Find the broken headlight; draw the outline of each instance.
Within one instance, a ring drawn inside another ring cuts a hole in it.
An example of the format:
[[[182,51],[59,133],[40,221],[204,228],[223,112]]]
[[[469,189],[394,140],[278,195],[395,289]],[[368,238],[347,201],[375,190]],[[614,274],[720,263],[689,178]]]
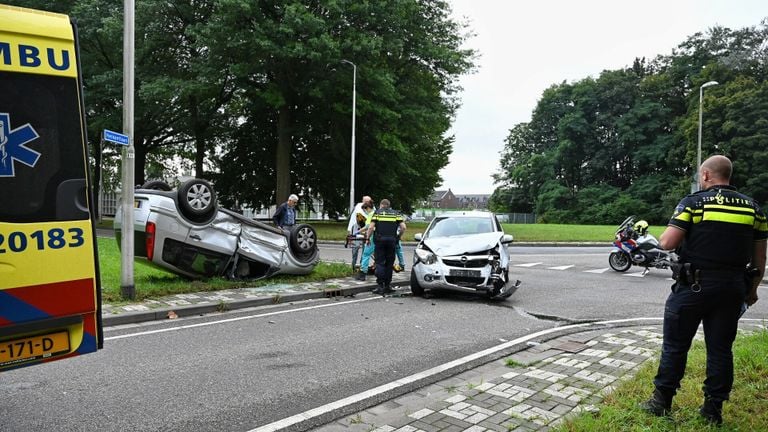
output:
[[[418,249],[418,247],[415,251],[416,256],[419,261],[427,265],[434,264],[437,260],[437,256],[429,250],[423,249]]]

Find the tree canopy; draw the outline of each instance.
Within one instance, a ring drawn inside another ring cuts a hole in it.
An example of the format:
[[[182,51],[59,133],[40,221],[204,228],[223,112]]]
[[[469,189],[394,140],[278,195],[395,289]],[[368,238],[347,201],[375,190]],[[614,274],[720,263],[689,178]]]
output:
[[[694,180],[698,141],[699,86],[714,79],[721,85],[706,88],[703,102],[702,159],[713,154],[725,154],[734,162],[733,184],[762,203],[768,199],[768,176],[764,169],[768,151],[768,102],[765,95],[768,82],[768,20],[759,25],[738,30],[717,27],[691,36],[669,55],[652,59],[636,58],[631,66],[618,70],[606,70],[597,77],[553,85],[544,91],[529,121],[513,126],[506,140],[500,163],[500,171],[494,176],[498,186],[490,200],[495,211],[535,211],[540,221],[564,223],[615,223],[634,213],[655,223],[665,223],[679,198],[689,192]]]
[[[152,178],[171,177],[179,168],[193,169],[196,176],[212,179],[224,205],[261,207],[283,201],[291,193],[298,193],[305,201],[322,200],[325,212],[332,216],[347,213],[350,181],[353,69],[345,60],[356,65],[356,125],[355,192],[389,200],[398,208],[408,210],[440,184],[439,170],[447,164],[454,139],[445,136],[458,105],[458,77],[473,70],[474,51],[461,48],[469,34],[465,25],[450,18],[450,6],[445,0],[172,0],[166,1],[136,0],[135,111],[136,183]],[[101,128],[120,130],[122,119],[122,60],[123,2],[119,0],[15,0],[13,4],[69,14],[79,23],[85,102],[92,144],[97,144]],[[118,175],[117,152],[94,145],[94,159],[115,179]]]

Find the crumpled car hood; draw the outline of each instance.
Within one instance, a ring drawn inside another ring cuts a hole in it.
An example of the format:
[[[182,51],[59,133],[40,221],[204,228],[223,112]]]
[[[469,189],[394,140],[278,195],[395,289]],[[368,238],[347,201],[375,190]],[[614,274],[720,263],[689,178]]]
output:
[[[462,255],[466,253],[475,253],[485,251],[494,248],[499,242],[504,233],[501,232],[474,234],[459,236],[427,238],[423,242],[431,251],[439,256],[447,256]]]

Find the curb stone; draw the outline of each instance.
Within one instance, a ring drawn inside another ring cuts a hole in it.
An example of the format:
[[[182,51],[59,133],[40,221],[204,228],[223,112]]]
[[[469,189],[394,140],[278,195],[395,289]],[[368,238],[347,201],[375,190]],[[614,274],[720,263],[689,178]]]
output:
[[[376,286],[375,282],[361,282],[349,277],[341,279],[330,279],[326,281],[294,285],[279,285],[254,288],[242,288],[187,294],[179,294],[126,305],[116,306],[106,304],[102,305],[102,322],[105,327],[168,319],[171,312],[177,317],[185,317],[269,305],[332,297],[349,297],[360,293],[371,292]],[[409,273],[408,271],[393,275],[392,287],[409,286]]]

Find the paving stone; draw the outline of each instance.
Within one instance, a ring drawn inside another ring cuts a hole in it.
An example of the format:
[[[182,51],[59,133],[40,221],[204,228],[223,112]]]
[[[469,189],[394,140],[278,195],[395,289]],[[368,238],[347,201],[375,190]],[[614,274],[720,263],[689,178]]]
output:
[[[418,420],[423,418],[435,412],[429,409],[425,408],[413,413],[408,415],[408,417]]]
[[[508,426],[502,424],[498,424],[486,421],[484,421],[479,424],[484,427],[488,430],[496,432],[509,432],[510,430]]]
[[[391,411],[396,410],[402,407],[402,405],[394,401],[388,401],[383,403],[369,409],[367,411],[373,414],[378,415],[387,413]]]
[[[419,421],[415,422],[414,421],[411,425],[417,428],[426,432],[437,432],[441,430],[441,428],[434,425]]]
[[[419,420],[429,423],[434,423],[438,421],[440,421],[446,416],[438,411],[432,413],[421,419]]]

